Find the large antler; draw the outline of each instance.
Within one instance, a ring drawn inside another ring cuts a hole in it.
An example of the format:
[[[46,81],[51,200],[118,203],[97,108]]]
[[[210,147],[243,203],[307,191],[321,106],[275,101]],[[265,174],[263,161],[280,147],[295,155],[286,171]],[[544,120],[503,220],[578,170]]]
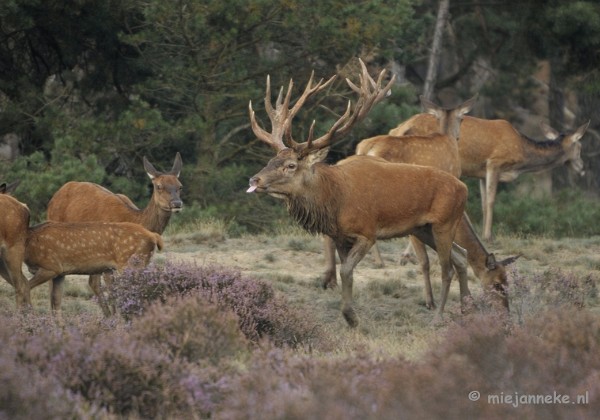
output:
[[[357,122],[361,120],[367,115],[374,105],[387,96],[395,80],[395,74],[384,88],[381,86],[386,73],[385,69],[380,72],[376,82],[373,79],[368,73],[366,66],[360,58],[359,60],[362,70],[360,77],[360,86],[357,86],[348,79],[346,81],[352,90],[359,94],[359,98],[353,110],[351,108],[351,101],[349,101],[345,112],[329,130],[326,134],[315,140],[312,139],[314,122],[310,130],[307,142],[300,144],[294,142],[296,147],[300,146],[305,152],[316,149],[321,149],[326,147],[345,136]],[[291,131],[289,135],[291,141]]]
[[[290,110],[289,106],[293,84],[291,79],[289,84],[285,99],[282,98],[283,87],[280,89],[274,109],[271,100],[270,76],[267,76],[265,100],[265,108],[271,122],[271,133],[267,132],[259,126],[256,120],[255,113],[252,107],[252,102],[249,103],[249,111],[252,129],[255,134],[259,139],[273,147],[277,152],[287,147],[283,141],[283,135],[291,130],[291,121],[310,96],[326,88],[333,82],[336,77],[335,75],[325,82],[321,78],[315,86],[312,86],[314,77],[314,71],[313,71],[304,91]]]

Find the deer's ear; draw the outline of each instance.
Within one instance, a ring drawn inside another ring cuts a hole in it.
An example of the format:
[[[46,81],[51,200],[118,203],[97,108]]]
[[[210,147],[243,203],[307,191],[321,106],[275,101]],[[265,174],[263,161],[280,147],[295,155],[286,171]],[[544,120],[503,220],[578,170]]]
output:
[[[443,112],[444,112],[442,108],[433,102],[427,99],[425,96],[421,95],[420,100],[423,112],[426,113],[433,115],[437,118],[441,117]]]
[[[588,122],[579,127],[570,137],[571,137],[571,142],[574,143],[578,141],[582,138],[586,131],[590,123],[590,121],[588,121]]]
[[[555,140],[560,134],[559,132],[547,124],[543,122],[539,124],[544,136],[549,140]]]
[[[469,112],[470,112],[476,101],[479,94],[475,94],[474,96],[466,101],[458,107],[458,113],[461,117],[465,114]]]
[[[315,164],[316,163],[321,162],[325,160],[329,151],[329,147],[324,147],[326,148],[317,149],[310,152],[309,153],[306,157],[306,161],[309,166],[311,166]]]

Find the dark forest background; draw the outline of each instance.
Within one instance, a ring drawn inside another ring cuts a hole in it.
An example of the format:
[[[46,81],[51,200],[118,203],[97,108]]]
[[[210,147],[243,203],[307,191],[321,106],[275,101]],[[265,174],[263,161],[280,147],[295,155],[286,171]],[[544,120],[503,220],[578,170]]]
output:
[[[373,75],[385,67],[398,78],[391,97],[382,103],[330,154],[331,162],[353,153],[356,143],[365,137],[385,133],[419,110],[418,94],[422,93],[431,53],[439,1],[427,0],[362,1],[250,0],[179,0],[175,1],[141,0],[3,0],[0,9],[0,181],[21,181],[15,196],[30,206],[34,220],[44,220],[46,204],[54,192],[68,180],[89,180],[130,196],[141,207],[148,201],[150,184],[141,164],[144,155],[159,169],[169,170],[177,151],[182,153],[185,211],[177,218],[180,223],[200,216],[225,218],[239,233],[266,230],[284,213],[281,204],[244,194],[247,181],[272,155],[272,150],[256,140],[249,126],[248,103],[251,99],[261,121],[266,122],[263,105],[266,76],[270,75],[274,90],[293,78],[298,93],[314,69],[317,78],[340,74],[328,94],[310,102],[296,119],[294,138],[300,138],[315,118],[317,131],[324,131],[337,119],[352,96],[343,78],[357,79],[357,57],[364,59]],[[431,98],[448,107],[479,93],[475,116],[507,119],[530,137],[541,138],[537,124],[543,120],[562,132],[591,119],[590,128],[582,141],[586,175],[577,179],[564,170],[552,171],[553,196],[564,203],[587,199],[578,209],[597,207],[600,178],[600,5],[597,1],[539,0],[451,0]],[[469,183],[472,201],[478,202],[476,183]],[[535,186],[537,178],[524,178]],[[502,211],[502,194],[497,209]]]

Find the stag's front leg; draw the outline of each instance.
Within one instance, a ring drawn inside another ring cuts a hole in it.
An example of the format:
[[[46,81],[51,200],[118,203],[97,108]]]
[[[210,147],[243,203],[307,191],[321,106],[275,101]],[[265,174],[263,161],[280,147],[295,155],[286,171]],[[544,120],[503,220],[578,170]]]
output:
[[[345,319],[350,327],[356,327],[358,324],[358,320],[352,305],[353,270],[366,254],[373,244],[375,240],[369,240],[366,238],[358,238],[353,243],[345,242],[336,244],[341,261],[340,273],[342,285],[342,312]]]
[[[335,256],[336,248],[335,243],[331,237],[324,235],[323,241],[324,247],[324,255],[326,267],[323,277],[322,282],[322,286],[324,289],[333,288],[337,287],[336,270],[336,254]]]

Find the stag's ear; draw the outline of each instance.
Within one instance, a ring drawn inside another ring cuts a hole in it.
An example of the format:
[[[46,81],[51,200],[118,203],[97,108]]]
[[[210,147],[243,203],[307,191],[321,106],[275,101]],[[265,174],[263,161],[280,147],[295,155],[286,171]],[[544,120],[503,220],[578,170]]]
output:
[[[310,166],[314,165],[316,163],[321,162],[325,160],[329,151],[329,150],[330,149],[327,147],[323,148],[310,151],[306,157],[306,163]]]

